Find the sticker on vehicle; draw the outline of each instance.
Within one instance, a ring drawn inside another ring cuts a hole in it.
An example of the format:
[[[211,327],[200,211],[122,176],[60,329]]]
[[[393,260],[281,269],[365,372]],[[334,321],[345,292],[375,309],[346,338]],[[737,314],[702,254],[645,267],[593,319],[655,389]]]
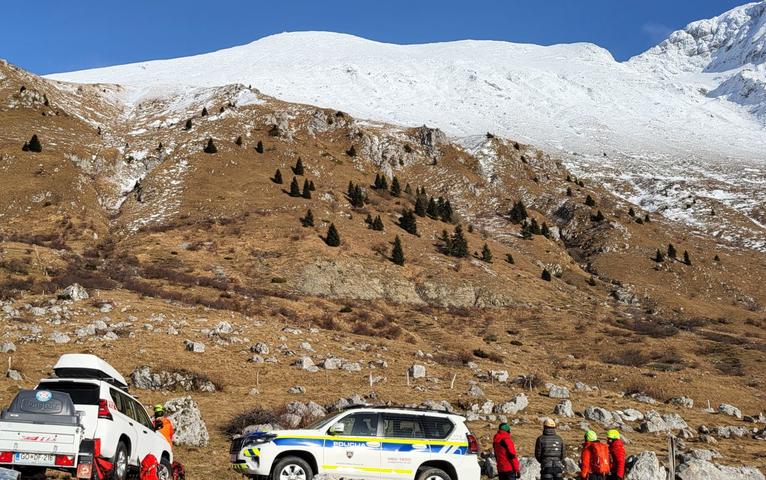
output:
[[[52,398],[52,393],[49,391],[45,390],[41,390],[36,392],[35,397],[37,401],[43,402],[47,402],[51,400]]]

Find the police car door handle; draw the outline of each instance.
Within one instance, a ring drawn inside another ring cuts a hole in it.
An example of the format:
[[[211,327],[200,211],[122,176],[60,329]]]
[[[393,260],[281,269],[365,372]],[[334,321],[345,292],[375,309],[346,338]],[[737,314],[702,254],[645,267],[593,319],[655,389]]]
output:
[[[366,444],[368,447],[376,448],[380,447],[381,443],[377,441],[370,441],[366,442]]]

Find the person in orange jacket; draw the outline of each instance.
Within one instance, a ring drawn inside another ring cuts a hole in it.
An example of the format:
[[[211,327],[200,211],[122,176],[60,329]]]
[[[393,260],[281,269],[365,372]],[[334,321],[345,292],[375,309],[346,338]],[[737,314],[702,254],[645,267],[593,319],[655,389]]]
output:
[[[607,440],[610,454],[611,470],[609,477],[609,480],[623,480],[625,473],[625,468],[626,454],[624,445],[619,431],[615,429],[612,429],[607,432]]]
[[[164,407],[160,403],[154,406],[154,425],[155,431],[160,432],[167,440],[171,448],[173,444],[174,428],[171,420],[165,416]]]
[[[499,480],[515,480],[520,478],[520,464],[517,455],[515,445],[510,434],[510,425],[507,423],[501,423],[493,440],[493,448],[495,455]]]
[[[586,431],[580,463],[580,478],[583,480],[607,480],[607,475],[610,475],[611,467],[609,449],[607,445],[599,441],[597,435],[593,430]]]

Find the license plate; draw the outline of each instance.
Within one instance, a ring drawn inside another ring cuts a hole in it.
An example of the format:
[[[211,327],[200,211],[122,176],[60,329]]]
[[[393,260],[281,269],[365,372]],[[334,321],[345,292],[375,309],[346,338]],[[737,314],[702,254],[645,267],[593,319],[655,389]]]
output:
[[[55,462],[55,455],[31,453],[18,452],[14,454],[14,463],[24,464],[47,465],[53,465]]]

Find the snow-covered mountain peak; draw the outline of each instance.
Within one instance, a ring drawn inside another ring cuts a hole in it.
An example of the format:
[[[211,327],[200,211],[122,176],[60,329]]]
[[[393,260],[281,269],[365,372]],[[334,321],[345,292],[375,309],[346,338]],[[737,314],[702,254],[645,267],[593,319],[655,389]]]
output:
[[[666,40],[644,53],[632,59],[631,62],[652,64],[658,62],[668,69],[691,72],[722,72],[741,68],[747,65],[756,65],[766,63],[766,0],[740,6],[713,18],[692,22],[683,29],[673,32]]]

